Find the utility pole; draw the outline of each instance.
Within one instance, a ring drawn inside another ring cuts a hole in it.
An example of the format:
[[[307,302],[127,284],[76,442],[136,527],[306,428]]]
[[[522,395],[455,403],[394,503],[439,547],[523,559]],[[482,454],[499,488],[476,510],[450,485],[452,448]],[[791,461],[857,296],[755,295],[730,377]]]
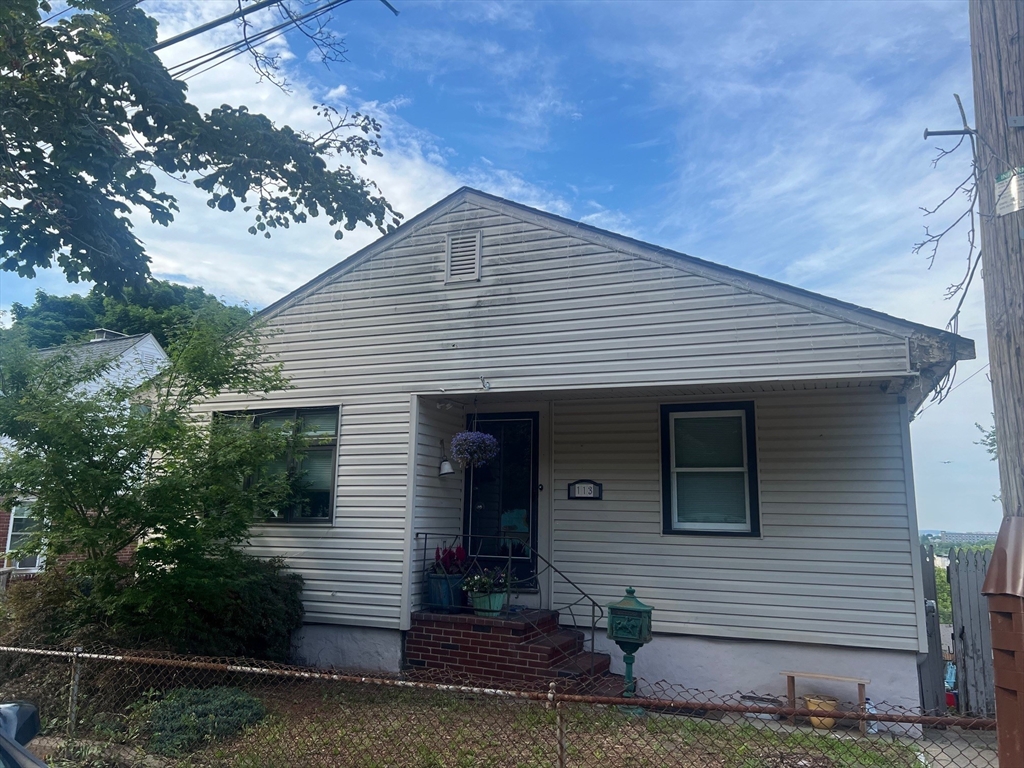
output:
[[[996,706],[1000,766],[1024,766],[1024,209],[1024,0],[970,0],[969,11],[977,144],[980,226],[986,315],[1001,493],[1004,518],[982,593],[988,596],[995,670]]]

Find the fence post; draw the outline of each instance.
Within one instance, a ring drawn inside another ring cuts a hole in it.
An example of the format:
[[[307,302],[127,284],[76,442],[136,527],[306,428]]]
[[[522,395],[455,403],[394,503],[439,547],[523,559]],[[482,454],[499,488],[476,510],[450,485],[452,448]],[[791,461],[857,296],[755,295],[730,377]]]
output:
[[[76,728],[78,696],[81,669],[80,662],[80,655],[85,648],[77,646],[73,649],[72,664],[72,676],[69,703],[68,736],[73,736]]]
[[[554,706],[556,715],[556,747],[557,751],[556,764],[556,768],[566,768],[566,754],[565,731],[563,715],[562,703],[557,701],[556,686],[555,682],[549,683],[548,706]]]

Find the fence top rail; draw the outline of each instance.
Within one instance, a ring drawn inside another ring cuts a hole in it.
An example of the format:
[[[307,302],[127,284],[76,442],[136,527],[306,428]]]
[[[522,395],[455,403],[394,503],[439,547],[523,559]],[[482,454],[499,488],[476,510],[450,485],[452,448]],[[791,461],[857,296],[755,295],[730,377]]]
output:
[[[821,711],[781,704],[760,704],[742,700],[743,693],[727,698],[704,692],[680,691],[682,698],[642,695],[630,697],[594,695],[557,691],[557,682],[551,682],[545,689],[516,690],[487,685],[451,683],[344,673],[245,660],[240,663],[200,657],[164,656],[133,652],[109,653],[86,651],[81,646],[71,650],[0,645],[0,653],[20,654],[46,657],[97,661],[245,674],[301,680],[355,683],[546,702],[555,705],[576,703],[609,706],[636,707],[684,714],[699,711],[714,711],[780,717],[821,717]],[[829,711],[828,717],[846,720],[911,724],[926,726],[955,726],[968,730],[995,731],[995,719],[945,716],[926,716],[900,707],[887,711],[839,710]],[[694,698],[694,693],[705,698]]]

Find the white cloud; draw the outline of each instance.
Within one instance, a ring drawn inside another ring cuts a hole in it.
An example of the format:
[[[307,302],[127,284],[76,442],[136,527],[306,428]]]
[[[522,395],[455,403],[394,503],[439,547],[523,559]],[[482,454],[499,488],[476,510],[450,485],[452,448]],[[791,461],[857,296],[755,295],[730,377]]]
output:
[[[379,118],[383,126],[383,158],[371,158],[356,170],[375,182],[395,208],[410,218],[464,184],[564,215],[571,213],[569,204],[513,171],[483,161],[457,172],[448,167],[452,152],[442,140],[402,119],[401,112],[408,102],[401,98],[384,103],[357,100],[344,82],[326,90],[298,69],[284,67],[292,88],[290,94],[259,80],[241,56],[189,82],[189,98],[204,111],[223,103],[244,104],[296,129],[313,130],[321,126],[311,107],[325,96]],[[339,242],[326,222],[314,219],[305,225],[275,231],[270,240],[245,233],[250,221],[241,209],[228,213],[211,210],[205,205],[205,195],[187,185],[171,184],[182,210],[168,229],[140,221],[135,232],[147,243],[155,275],[202,286],[228,299],[263,307],[380,237],[376,231],[362,226]],[[179,4],[154,4],[152,11],[165,22],[166,35],[224,12],[224,5],[212,2],[203,6],[203,17],[190,5],[182,19]],[[225,28],[170,48],[166,60],[185,60],[208,48],[234,39],[234,30]]]
[[[349,90],[348,86],[344,84],[341,84],[327,91],[325,95],[325,99],[330,101],[339,100],[346,100],[349,96]]]

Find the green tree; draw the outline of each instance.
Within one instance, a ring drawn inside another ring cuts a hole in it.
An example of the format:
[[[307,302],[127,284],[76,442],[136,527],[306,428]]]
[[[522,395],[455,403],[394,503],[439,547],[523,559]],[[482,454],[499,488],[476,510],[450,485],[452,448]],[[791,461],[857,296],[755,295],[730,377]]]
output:
[[[167,346],[175,329],[191,320],[196,314],[208,309],[215,310],[225,305],[199,287],[190,287],[166,281],[150,280],[142,288],[128,288],[119,296],[107,296],[98,288],[93,288],[87,296],[56,296],[37,289],[34,304],[28,306],[15,302],[12,306],[13,325],[6,333],[7,338],[24,343],[33,348],[44,348],[87,339],[89,329],[104,328],[128,334],[152,333],[162,345]],[[240,322],[251,316],[245,307],[235,306],[224,308]]]
[[[207,194],[209,207],[230,212],[240,204],[254,217],[249,232],[269,237],[271,230],[324,214],[338,238],[362,222],[386,232],[401,220],[374,184],[334,158],[347,157],[364,163],[369,155],[379,155],[379,124],[369,116],[341,114],[329,107],[316,107],[326,129],[317,136],[280,126],[242,106],[223,105],[204,115],[186,99],[186,83],[174,79],[150,48],[157,42],[157,22],[134,4],[118,0],[69,0],[79,11],[52,24],[42,23],[51,6],[44,0],[3,0],[0,11],[0,268],[26,276],[56,263],[70,281],[89,280],[111,293],[143,285],[149,274],[149,259],[141,242],[132,234],[132,218],[141,211],[158,224],[169,225],[178,209],[173,195],[157,185],[158,175],[190,180]]]
[[[981,432],[981,438],[974,444],[983,446],[990,455],[990,460],[994,461],[998,461],[998,450],[995,427],[994,425],[988,428],[984,427],[980,423],[975,423],[976,428]]]
[[[197,406],[226,391],[261,395],[286,386],[279,368],[264,361],[261,340],[265,330],[223,308],[210,307],[174,332],[168,344],[170,363],[158,377],[141,388],[117,375],[108,360],[85,364],[61,353],[42,360],[24,345],[6,344],[0,351],[0,433],[8,439],[0,461],[0,497],[28,500],[38,528],[23,550],[44,553],[52,565],[43,578],[61,587],[59,604],[48,613],[44,634],[53,639],[86,627],[120,643],[169,642],[181,650],[232,653],[251,649],[242,639],[266,634],[265,621],[241,606],[259,606],[268,589],[291,616],[271,618],[291,628],[301,619],[297,585],[281,586],[266,569],[242,552],[252,523],[288,497],[287,478],[260,475],[259,469],[289,448],[290,435],[279,430],[253,426],[251,419],[228,415],[196,419]],[[287,631],[276,644],[276,656],[287,652]],[[129,563],[122,556],[127,546],[139,545]]]
[[[948,578],[948,570],[945,568],[936,568],[935,576],[937,600],[937,606],[939,618],[941,624],[952,624],[952,610],[951,589]]]

